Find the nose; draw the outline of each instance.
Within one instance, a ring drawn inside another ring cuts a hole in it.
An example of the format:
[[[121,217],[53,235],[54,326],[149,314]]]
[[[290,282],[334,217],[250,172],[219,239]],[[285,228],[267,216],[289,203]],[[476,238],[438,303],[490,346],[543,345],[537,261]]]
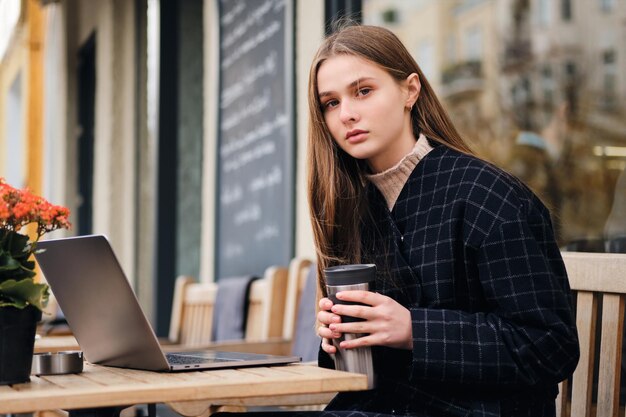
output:
[[[340,105],[340,119],[342,123],[350,123],[358,121],[359,116],[353,104],[350,100],[343,100]]]

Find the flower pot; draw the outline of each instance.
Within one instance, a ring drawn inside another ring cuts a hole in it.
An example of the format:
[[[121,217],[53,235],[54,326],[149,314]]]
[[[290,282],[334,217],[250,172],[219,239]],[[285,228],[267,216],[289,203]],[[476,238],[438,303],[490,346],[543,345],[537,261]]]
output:
[[[4,385],[29,382],[33,355],[35,335],[37,323],[41,317],[41,311],[31,305],[23,309],[11,307],[4,307],[0,308],[0,385]]]

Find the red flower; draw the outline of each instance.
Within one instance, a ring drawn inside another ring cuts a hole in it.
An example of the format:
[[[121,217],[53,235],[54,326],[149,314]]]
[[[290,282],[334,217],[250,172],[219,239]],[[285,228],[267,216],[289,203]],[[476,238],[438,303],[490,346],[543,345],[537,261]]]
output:
[[[0,178],[0,228],[6,229],[12,231],[17,231],[28,224],[37,223],[38,236],[36,240],[44,234],[62,228],[70,228],[71,224],[68,220],[69,214],[69,210],[65,207],[53,205],[43,198],[33,194],[27,189],[20,190],[14,188],[7,184],[4,178]]]

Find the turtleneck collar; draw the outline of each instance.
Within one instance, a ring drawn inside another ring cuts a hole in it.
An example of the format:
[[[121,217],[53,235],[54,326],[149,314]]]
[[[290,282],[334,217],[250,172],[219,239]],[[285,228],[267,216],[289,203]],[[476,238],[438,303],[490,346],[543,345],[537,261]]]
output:
[[[404,185],[412,172],[420,160],[433,149],[424,135],[420,134],[412,151],[404,157],[394,166],[382,172],[365,176],[367,179],[374,184],[384,197],[386,201],[389,210],[392,209]]]

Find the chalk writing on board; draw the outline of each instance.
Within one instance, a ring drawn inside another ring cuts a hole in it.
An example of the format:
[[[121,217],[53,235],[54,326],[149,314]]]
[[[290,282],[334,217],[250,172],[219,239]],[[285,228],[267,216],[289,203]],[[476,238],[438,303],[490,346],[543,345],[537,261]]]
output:
[[[271,94],[269,89],[265,89],[262,93],[252,98],[252,100],[244,106],[240,110],[224,119],[221,127],[223,131],[228,131],[234,127],[238,126],[242,121],[260,113],[270,105]]]
[[[244,255],[244,250],[243,246],[238,244],[232,243],[227,243],[224,250],[224,254],[226,258],[231,259],[240,257]]]
[[[223,166],[224,173],[238,170],[243,167],[252,162],[274,153],[276,149],[276,144],[272,141],[263,141],[258,143],[250,149],[236,155],[234,158],[224,161]]]
[[[293,92],[293,14],[294,0],[220,0],[220,64],[218,142],[218,196],[216,257],[218,278],[251,273],[260,274],[270,265],[286,265],[293,255],[293,183],[294,179]]]
[[[272,187],[272,186],[279,185],[282,181],[282,169],[278,166],[273,166],[270,172],[260,173],[258,177],[253,179],[248,188],[250,192],[255,192]]]
[[[257,221],[261,218],[261,209],[258,204],[254,204],[240,211],[236,212],[234,216],[234,221],[235,225],[241,225],[245,223]]]
[[[260,230],[256,233],[255,238],[256,241],[259,242],[270,240],[279,236],[279,232],[278,228],[274,225],[266,225]]]
[[[223,14],[220,20],[220,24],[224,26],[231,25],[238,16],[243,13],[246,7],[246,3],[242,1],[236,4],[233,9],[228,12]]]
[[[235,137],[228,143],[221,146],[220,151],[220,157],[225,158],[236,152],[249,147],[252,144],[260,139],[264,138],[273,134],[276,129],[286,127],[288,123],[288,116],[283,113],[281,114],[277,114],[273,120],[267,121],[269,120],[264,121],[253,130],[247,132],[243,135]]]
[[[220,108],[227,108],[236,100],[243,96],[244,94],[249,93],[249,89],[256,81],[264,76],[275,73],[277,56],[276,51],[272,51],[260,64],[253,68],[241,78],[241,80],[234,83],[222,91],[220,99]]]
[[[220,203],[224,206],[228,206],[239,201],[243,200],[243,188],[238,184],[228,187],[224,187],[220,196]]]
[[[281,27],[280,22],[276,21],[273,21],[264,29],[245,41],[242,45],[236,48],[232,53],[223,60],[221,64],[222,70],[227,70],[239,59],[247,53],[251,51],[262,43],[266,41],[279,31]]]
[[[237,41],[246,34],[252,25],[258,25],[263,22],[264,17],[270,12],[274,2],[273,0],[267,0],[256,9],[252,11],[244,21],[238,25],[229,33],[224,36],[220,46],[223,48],[229,48]]]

